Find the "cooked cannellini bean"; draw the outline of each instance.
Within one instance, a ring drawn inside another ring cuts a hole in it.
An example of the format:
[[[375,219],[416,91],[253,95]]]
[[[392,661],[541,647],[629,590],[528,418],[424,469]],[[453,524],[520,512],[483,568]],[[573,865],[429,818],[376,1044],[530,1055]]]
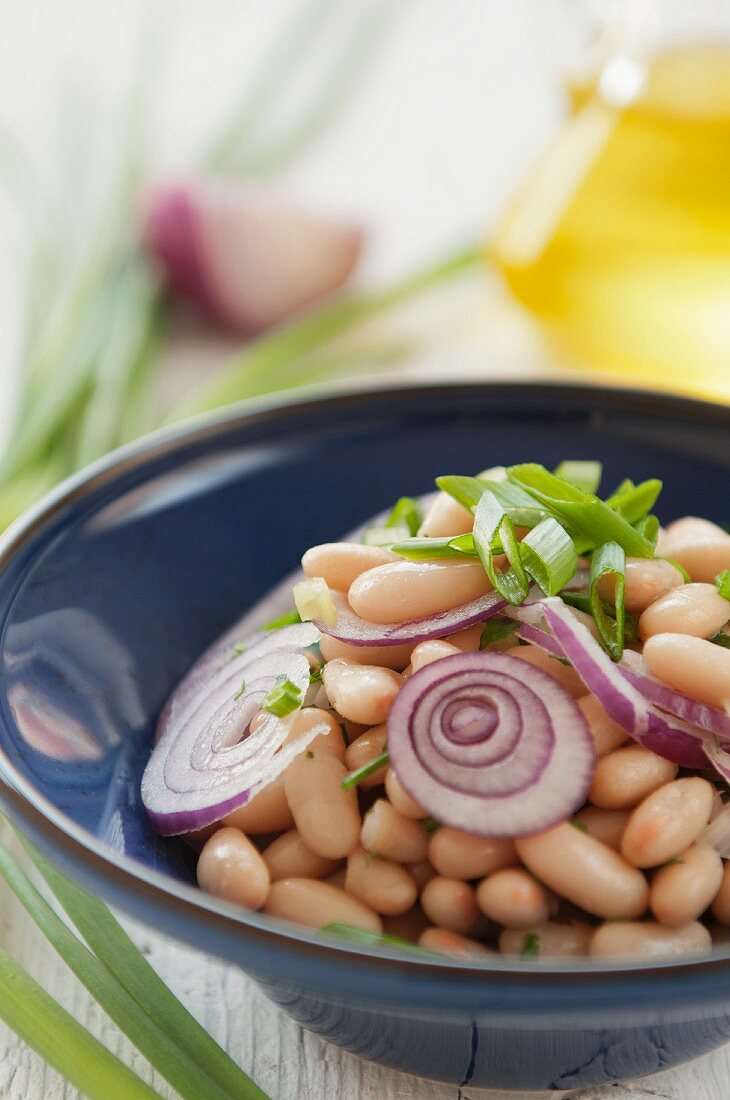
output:
[[[674,779],[678,770],[677,765],[636,744],[620,748],[598,760],[589,792],[589,799],[594,805],[606,809],[627,809],[635,806],[653,791]]]
[[[712,912],[716,920],[723,925],[730,926],[730,861],[723,861],[723,877],[716,896],[712,904]]]
[[[669,927],[681,927],[699,918],[709,906],[719,891],[723,878],[722,861],[717,852],[706,844],[695,844],[676,857],[676,861],[661,868],[655,875],[650,888],[650,909],[660,923]]]
[[[383,723],[371,728],[351,742],[345,752],[345,762],[348,772],[355,771],[365,766],[378,757],[385,751],[387,740],[387,728]],[[366,790],[384,783],[387,767],[387,763],[359,783],[359,787]]]
[[[620,957],[679,956],[707,951],[711,948],[712,942],[710,934],[702,924],[694,922],[678,928],[668,928],[654,921],[635,922],[631,921],[609,921],[600,926],[594,933],[590,942],[590,955],[594,957]]]
[[[380,918],[371,908],[330,883],[304,878],[288,878],[272,884],[264,909],[267,914],[292,923],[316,929],[320,929],[334,923],[343,923],[368,932],[380,933],[382,929]]]
[[[689,777],[676,780],[661,787],[644,799],[633,811],[624,830],[621,843],[622,855],[634,866],[645,868],[658,866],[677,856],[696,841],[708,823],[713,804],[713,785],[701,777]]]
[[[386,794],[391,804],[395,809],[406,817],[418,820],[428,816],[421,806],[410,796],[401,783],[393,769],[389,768],[386,773],[385,782]]]
[[[419,905],[415,905],[403,914],[392,916],[385,915],[382,919],[383,931],[386,935],[398,937],[413,943],[417,942],[422,932],[429,927],[429,922]]]
[[[639,634],[643,640],[660,633],[675,633],[703,638],[709,638],[720,630],[730,620],[730,602],[720,596],[714,584],[692,583],[679,586],[654,602],[643,612],[639,620]]]
[[[356,543],[342,542],[318,545],[306,551],[302,558],[302,567],[306,577],[319,577],[324,579],[330,588],[340,591],[347,591],[355,579],[368,570],[398,559],[397,555],[384,548]]]
[[[238,829],[249,835],[261,835],[290,829],[295,823],[286,796],[284,775],[281,774],[260,791],[249,803],[225,816],[222,821],[223,825]]]
[[[480,650],[480,643],[484,627],[484,623],[478,623],[473,626],[465,628],[447,637],[443,640],[455,646],[462,652],[472,652]]]
[[[361,832],[361,845],[367,851],[399,863],[411,864],[420,862],[426,858],[428,847],[428,835],[420,823],[401,814],[385,799],[378,799],[365,815]]]
[[[723,709],[730,701],[730,650],[702,638],[663,632],[648,638],[643,648],[643,656],[651,672],[669,686],[700,701]]]
[[[403,682],[402,677],[393,670],[375,666],[362,666],[340,658],[326,664],[323,669],[322,680],[327,695],[332,705],[344,718],[368,725],[380,724],[386,720],[392,704]]]
[[[204,845],[197,864],[197,877],[200,887],[208,893],[252,910],[261,908],[266,901],[270,885],[269,871],[259,852],[243,833],[233,828],[221,828]]]
[[[614,850],[619,850],[624,830],[631,815],[631,811],[602,809],[595,807],[587,807],[572,818],[573,824],[584,827],[588,834]]]
[[[418,644],[414,649],[411,656],[411,673],[415,673],[428,665],[445,657],[463,652],[458,647],[440,639],[433,639]]]
[[[329,752],[341,759],[344,757],[346,745],[341,726],[332,712],[313,706],[303,708],[292,717],[292,727],[286,739],[285,744],[292,742],[315,727],[321,727],[322,731],[311,741],[307,747],[310,751],[321,752]]]
[[[680,563],[695,581],[711,583],[718,573],[730,567],[730,535],[719,526],[706,520],[696,517],[686,517],[671,524],[664,533],[661,552]]]
[[[637,558],[627,557],[625,573],[625,609],[633,613],[640,613],[652,603],[667,592],[683,583],[682,574],[670,563],[660,558]],[[615,576],[607,574],[598,581],[598,594],[606,601],[613,603],[615,596]]]
[[[471,886],[460,880],[451,879],[441,876],[436,876],[427,883],[421,894],[421,906],[426,916],[437,926],[462,935],[470,931],[479,915],[475,892]]]
[[[714,946],[719,946],[724,947],[730,944],[730,927],[718,923],[714,923],[709,926],[712,941]]]
[[[619,854],[569,823],[565,822],[545,832],[531,837],[518,838],[515,842],[517,853],[530,871],[540,880],[561,896],[574,903],[589,913],[606,918],[631,918],[641,915],[647,907],[649,887],[641,872],[626,862]]]
[[[509,868],[497,871],[480,882],[476,892],[477,902],[484,915],[507,928],[518,929],[544,923],[550,915],[551,906],[548,891],[527,872],[518,868]]]
[[[466,880],[481,878],[502,868],[515,865],[518,861],[514,842],[508,839],[479,837],[442,825],[431,837],[428,850],[429,860],[439,874],[447,877]]]
[[[314,853],[306,846],[297,830],[293,829],[283,833],[270,843],[261,855],[269,870],[270,877],[272,882],[283,878],[300,877],[318,879],[328,878],[338,870],[338,861],[327,859]]]
[[[325,881],[338,888],[345,891],[346,867],[342,867],[333,874],[328,876]]]
[[[347,893],[356,897],[380,914],[396,915],[403,914],[413,906],[417,899],[418,893],[415,882],[401,864],[387,860],[358,848],[348,858],[345,885]]]
[[[522,660],[546,672],[573,696],[579,698],[585,695],[586,689],[585,685],[573,668],[564,664],[546,652],[534,646],[521,646],[509,649],[509,656]]]
[[[431,927],[423,931],[418,940],[419,946],[428,950],[460,958],[483,957],[495,953],[477,941],[442,928]]]
[[[587,721],[598,757],[603,757],[626,742],[629,738],[627,731],[612,719],[595,696],[589,694],[581,696],[578,700],[578,706]]]
[[[406,864],[406,868],[416,883],[419,893],[429,880],[436,876],[436,871],[428,859],[426,859],[415,863]]]
[[[428,537],[438,537],[455,536],[470,532],[473,528],[474,517],[472,512],[461,505],[445,492],[440,491],[429,506],[419,530],[419,536]]]
[[[377,623],[402,622],[425,617],[449,610],[482,596],[492,589],[480,561],[465,561],[395,562],[375,568],[357,578],[349,590],[348,598],[353,610],[364,619]]]
[[[361,825],[356,791],[343,789],[342,782],[348,773],[347,767],[333,754],[305,751],[295,758],[285,773],[285,787],[287,799],[298,831],[304,843],[312,852],[325,858],[335,860],[346,857],[357,847]]]
[[[499,937],[499,946],[501,954],[521,956],[525,949],[527,936],[536,937],[535,946],[538,958],[568,956],[584,956],[588,954],[588,947],[595,928],[591,925],[581,922],[561,923],[553,921],[519,930],[506,928]]]
[[[340,658],[363,665],[372,665],[384,667],[399,671],[403,670],[409,663],[413,644],[393,646],[360,646],[350,645],[329,635],[323,635],[319,643],[323,659],[327,662]]]

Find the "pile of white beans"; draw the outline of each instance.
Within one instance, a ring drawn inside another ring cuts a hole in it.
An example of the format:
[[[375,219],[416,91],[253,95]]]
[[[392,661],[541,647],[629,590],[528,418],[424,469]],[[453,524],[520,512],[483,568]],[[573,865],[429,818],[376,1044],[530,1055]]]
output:
[[[446,655],[480,648],[481,625],[443,639],[396,647],[352,647],[325,635],[320,646],[325,663],[318,705],[300,710],[291,736],[322,722],[326,730],[251,802],[192,840],[202,847],[198,864],[198,884],[213,895],[314,930],[340,922],[366,931],[394,935],[432,950],[456,956],[520,955],[617,957],[688,954],[730,939],[730,865],[702,838],[710,821],[721,811],[720,785],[699,774],[679,773],[677,766],[637,744],[609,716],[572,669],[538,649],[508,639],[496,646],[549,672],[576,698],[594,739],[598,759],[586,806],[573,818],[530,838],[490,839],[424,821],[426,813],[403,788],[392,767],[382,767],[351,791],[342,787],[347,774],[377,758],[386,746],[386,719],[405,677]],[[708,641],[730,620],[730,603],[718,594],[712,579],[730,564],[730,535],[706,520],[687,517],[662,530],[656,552],[681,564],[693,580],[689,584],[668,560],[628,559],[626,570],[626,608],[639,616],[639,633],[649,670],[672,687],[718,708],[730,701],[730,650]],[[484,594],[491,586],[477,560],[409,563],[383,548],[337,542],[312,548],[302,558],[306,576],[323,578],[331,589],[346,593],[358,615],[376,623],[406,621],[447,610]],[[472,528],[472,515],[442,493],[435,499],[419,533],[432,536],[463,534]]]

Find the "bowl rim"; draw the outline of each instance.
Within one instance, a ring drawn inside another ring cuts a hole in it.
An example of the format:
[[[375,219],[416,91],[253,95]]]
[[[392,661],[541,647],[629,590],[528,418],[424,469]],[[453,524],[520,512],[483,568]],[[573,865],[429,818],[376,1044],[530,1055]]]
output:
[[[474,961],[420,957],[398,950],[372,949],[244,912],[111,849],[57,810],[16,768],[5,752],[0,748],[0,799],[12,820],[61,868],[71,872],[98,894],[152,927],[162,927],[187,943],[231,961],[239,961],[239,954],[230,947],[244,931],[253,951],[273,964],[278,955],[286,958],[286,973],[294,975],[290,964],[301,963],[309,974],[314,959],[346,968],[352,981],[352,967],[408,982],[449,978],[466,987],[487,982],[505,992],[505,986],[534,992],[536,974],[557,991],[564,985],[603,983],[607,993],[631,975],[646,971],[668,978],[730,974],[730,952],[673,961],[628,961],[610,965],[589,961],[528,963],[500,958]],[[315,407],[325,412],[366,400],[401,400],[490,394],[513,398],[521,393],[554,402],[556,395],[573,402],[594,404],[603,411],[632,411],[662,419],[696,420],[703,425],[730,426],[730,406],[647,389],[560,380],[457,380],[450,382],[404,379],[303,387],[246,401],[157,430],[115,450],[58,484],[0,534],[0,571],[4,571],[63,510],[121,476],[179,449],[213,440],[241,427],[289,419]]]

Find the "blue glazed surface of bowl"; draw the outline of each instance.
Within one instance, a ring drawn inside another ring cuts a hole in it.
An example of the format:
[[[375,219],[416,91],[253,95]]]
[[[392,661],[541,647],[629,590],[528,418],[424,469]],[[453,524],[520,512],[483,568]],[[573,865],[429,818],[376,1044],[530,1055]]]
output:
[[[646,1074],[697,1055],[730,1038],[730,959],[726,955],[613,967],[493,962],[488,967],[376,954],[235,910],[196,891],[191,853],[180,841],[162,841],[151,831],[139,798],[139,785],[157,716],[172,687],[208,643],[296,565],[307,546],[336,538],[401,495],[428,491],[435,475],[532,459],[553,466],[564,457],[602,459],[608,488],[624,477],[663,477],[662,517],[697,513],[723,523],[730,517],[728,490],[730,409],[660,395],[572,386],[456,384],[343,392],[258,404],[135,444],[69,481],[6,534],[0,547],[0,625],[2,673],[0,692],[0,799],[23,830],[68,874],[131,914],[173,937],[241,966],[303,1025],[368,1058],[434,1079],[506,1089],[566,1089]]]

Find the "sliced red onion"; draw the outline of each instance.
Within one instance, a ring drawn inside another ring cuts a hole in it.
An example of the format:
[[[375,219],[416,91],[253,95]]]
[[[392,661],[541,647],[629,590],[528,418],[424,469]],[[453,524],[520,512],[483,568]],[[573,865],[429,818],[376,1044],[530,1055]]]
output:
[[[558,658],[564,658],[564,653],[562,647],[550,633],[529,624],[522,623],[516,632],[516,636],[522,640],[541,649]]]
[[[282,748],[291,731],[294,715],[284,719],[269,717],[251,734],[248,727],[264,696],[282,675],[296,685],[304,698],[310,682],[310,663],[303,649],[320,635],[310,623],[252,637],[248,648],[230,661],[223,656],[230,652],[230,632],[201,658],[180,684],[162,714],[159,726],[160,735],[142,779],[142,799],[154,827],[165,836],[203,828],[248,802],[286,768],[319,732],[326,732],[327,726],[312,729]]]
[[[572,815],[585,800],[595,765],[595,752],[588,725],[572,697],[548,674],[505,653],[484,651],[454,655],[430,664],[409,678],[395,699],[388,721],[388,747],[391,761],[406,791],[436,820],[455,828],[486,837],[514,837],[542,831]]]
[[[642,656],[634,651],[625,651],[619,666],[627,679],[640,691],[642,695],[661,709],[679,717],[696,726],[714,733],[723,740],[730,740],[730,715],[723,711],[691,698],[669,687],[651,674]]]
[[[730,785],[730,753],[719,744],[716,738],[710,735],[705,743],[704,749],[706,758],[724,779]]]
[[[418,642],[443,637],[490,618],[504,608],[506,602],[498,593],[492,592],[450,610],[426,617],[401,623],[379,624],[362,619],[352,610],[344,594],[333,592],[332,596],[338,613],[337,621],[332,627],[315,619],[315,624],[319,630],[353,646],[392,646]]]

